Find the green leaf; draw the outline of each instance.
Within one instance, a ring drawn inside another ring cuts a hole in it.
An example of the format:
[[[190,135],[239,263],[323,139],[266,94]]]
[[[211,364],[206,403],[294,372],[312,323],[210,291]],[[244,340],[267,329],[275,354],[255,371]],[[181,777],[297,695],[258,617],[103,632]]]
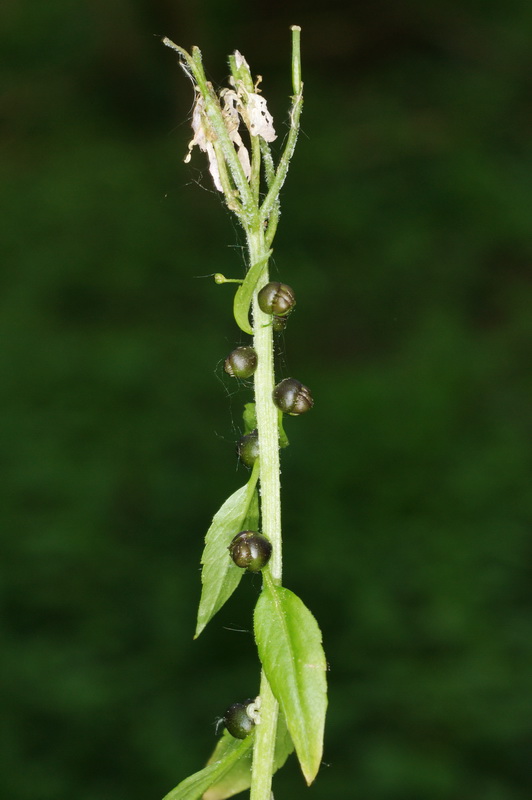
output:
[[[290,754],[294,751],[294,746],[287,727],[285,718],[282,711],[279,711],[274,758],[274,771],[276,771],[282,767]]]
[[[252,762],[251,757],[252,753],[248,750],[243,757],[236,761],[229,771],[224,774],[216,783],[211,785],[203,796],[203,800],[223,800],[223,798],[228,798],[248,788],[251,783],[251,766]],[[210,764],[223,758],[226,751],[234,739],[227,731],[225,731],[208,762]]]
[[[258,492],[256,488],[253,493],[243,525],[241,530],[259,531],[259,524],[260,512]]]
[[[251,784],[251,767],[252,763],[251,752],[239,759],[225,775],[205,792],[202,800],[223,800],[249,788]],[[274,758],[274,772],[281,768],[294,748],[283,716],[280,711],[278,720]],[[218,743],[208,763],[212,763],[218,759],[222,758],[227,748],[227,738],[233,739],[226,731]]]
[[[257,427],[255,404],[254,402],[249,402],[244,405],[243,419],[244,423],[244,435],[248,434],[255,430]]]
[[[284,430],[283,423],[284,414],[280,409],[278,412],[278,420],[279,440],[279,444],[281,448],[285,448],[289,445],[289,441],[287,436]]]
[[[252,335],[253,331],[249,321],[249,314],[253,293],[263,271],[267,264],[272,251],[270,250],[267,255],[251,266],[248,271],[243,282],[236,291],[233,310],[235,319],[239,327],[245,332]]]
[[[232,539],[237,533],[245,528],[245,522],[251,509],[254,513],[254,495],[259,472],[257,460],[247,484],[236,491],[226,500],[214,517],[205,537],[205,545],[201,560],[203,566],[202,575],[202,590],[198,612],[197,624],[194,638],[198,637],[210,620],[224,604],[237,587],[243,574],[243,570],[237,567],[231,559],[227,549]]]
[[[318,771],[322,756],[324,723],[327,704],[326,661],[321,642],[321,632],[313,615],[296,595],[284,587],[275,586],[265,573],[265,587],[259,598],[254,615],[255,636],[261,661],[272,690],[281,707],[307,783],[312,783]]]
[[[212,785],[222,780],[238,761],[246,756],[251,747],[254,738],[253,734],[242,740],[235,739],[229,735],[229,739],[215,761],[209,764],[203,769],[195,773],[184,780],[164,797],[163,800],[199,800]]]

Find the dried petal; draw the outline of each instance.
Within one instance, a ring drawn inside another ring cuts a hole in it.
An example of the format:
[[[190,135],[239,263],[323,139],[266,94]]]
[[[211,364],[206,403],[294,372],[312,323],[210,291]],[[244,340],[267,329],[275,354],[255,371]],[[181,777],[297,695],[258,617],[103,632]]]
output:
[[[206,149],[209,161],[209,171],[213,179],[216,189],[222,193],[223,189],[221,182],[219,169],[215,151],[213,144],[211,142],[207,142]]]
[[[209,160],[209,171],[213,179],[215,186],[218,191],[223,191],[220,176],[216,155],[213,143],[214,135],[209,125],[205,111],[205,104],[203,96],[197,91],[192,117],[192,128],[194,132],[194,137],[189,143],[188,148],[188,152],[184,160],[188,164],[191,159],[191,153],[195,145],[198,146],[202,152],[206,152]]]
[[[192,119],[192,128],[195,135],[188,145],[188,153],[185,159],[185,163],[189,162],[191,158],[191,152],[194,146],[199,146],[200,150],[205,152],[207,148],[207,137],[205,121],[205,105],[204,100],[201,94],[197,93],[193,110]]]
[[[222,114],[224,118],[225,124],[228,131],[231,136],[234,131],[238,130],[240,122],[238,107],[240,103],[237,93],[232,89],[223,89],[220,94],[220,98],[223,102]]]
[[[256,93],[247,93],[247,109],[249,117],[249,127],[251,136],[261,136],[265,141],[269,142],[274,141],[277,137],[273,125],[273,117],[268,111],[265,98]]]
[[[250,160],[249,153],[246,147],[243,145],[237,149],[237,154],[239,159],[246,177],[249,180],[251,173],[251,165]]]
[[[249,153],[238,131],[240,120],[239,112],[241,108],[241,102],[236,92],[230,88],[222,91],[220,96],[224,103],[222,111],[223,118],[230,137],[237,148],[237,154],[244,171],[245,176],[249,179],[251,172],[251,167]]]
[[[220,97],[222,117],[230,139],[234,145],[245,176],[249,180],[251,172],[250,154],[239,132],[241,121],[245,124],[251,136],[261,136],[269,143],[276,138],[272,117],[267,108],[266,101],[258,92],[258,80],[254,92],[249,92],[240,80],[232,82],[235,88],[221,90]],[[184,160],[187,164],[191,159],[191,153],[194,147],[198,146],[202,152],[206,152],[209,160],[209,170],[217,190],[223,191],[218,162],[214,144],[217,137],[207,118],[205,100],[197,88],[192,117],[192,127],[194,135],[188,146],[188,152]],[[245,67],[249,72],[249,67],[245,59],[239,51],[235,51],[235,62],[238,69]]]

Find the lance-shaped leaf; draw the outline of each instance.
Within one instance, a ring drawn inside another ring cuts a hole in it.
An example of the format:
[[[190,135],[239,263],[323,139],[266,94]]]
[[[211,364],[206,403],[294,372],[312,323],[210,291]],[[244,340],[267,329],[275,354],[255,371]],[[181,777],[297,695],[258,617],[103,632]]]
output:
[[[224,800],[249,788],[251,784],[251,772],[252,762],[251,751],[239,759],[227,773],[207,790],[203,796],[203,800]],[[294,748],[281,711],[278,718],[274,758],[273,773],[281,768]],[[218,743],[208,763],[212,763],[222,758],[228,746],[228,740],[232,738],[226,731]]]
[[[299,598],[287,588],[276,586],[266,577],[266,584],[256,606],[254,617],[255,636],[261,661],[272,690],[281,708],[307,783],[312,783],[318,771],[322,756],[324,723],[327,703],[326,662],[321,642],[321,632],[314,617]]]
[[[270,251],[267,256],[261,259],[250,267],[243,282],[236,291],[233,310],[235,319],[239,327],[245,332],[252,335],[253,331],[249,321],[249,312],[254,290],[261,275],[267,264],[272,251]]]
[[[226,774],[230,772],[236,763],[247,755],[251,748],[254,737],[253,734],[242,740],[235,739],[228,735],[230,739],[215,762],[209,764],[203,769],[195,773],[184,780],[164,797],[163,800],[199,800],[212,785],[223,779]]]
[[[243,570],[237,567],[229,556],[228,547],[233,537],[245,528],[245,523],[249,513],[254,520],[257,516],[255,488],[259,474],[257,461],[254,466],[250,479],[247,484],[236,491],[226,500],[214,517],[205,537],[205,545],[201,560],[203,565],[202,576],[202,590],[198,612],[197,624],[194,638],[198,637],[210,620],[224,604],[237,587],[243,574]]]

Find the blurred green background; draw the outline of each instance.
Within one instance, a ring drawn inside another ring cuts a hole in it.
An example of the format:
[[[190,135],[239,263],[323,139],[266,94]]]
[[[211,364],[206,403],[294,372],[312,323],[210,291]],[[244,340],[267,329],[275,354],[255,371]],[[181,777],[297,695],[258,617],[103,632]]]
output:
[[[316,4],[118,0],[83,3],[4,0],[0,14],[2,34],[1,168],[2,202],[1,341],[1,632],[0,796],[15,800],[156,800],[203,763],[215,743],[214,720],[230,703],[256,692],[259,672],[250,628],[259,579],[249,578],[197,642],[193,642],[203,536],[218,505],[247,478],[233,452],[249,391],[226,380],[220,364],[233,345],[247,341],[231,319],[232,288],[200,276],[243,274],[242,236],[213,189],[201,154],[182,164],[190,134],[191,86],[157,36],[166,34],[184,46],[199,45],[214,84],[225,82],[227,54],[238,47],[259,74],[282,141],[289,102],[290,23],[302,25],[306,101],[301,138],[285,189],[272,273],[294,286],[299,301],[280,349],[279,376],[295,376],[311,387],[317,404],[310,415],[286,423],[291,445],[283,454],[285,581],[312,608],[322,627],[330,669],[330,700],[324,769],[307,791],[293,756],[275,781],[275,798],[412,800],[525,800],[532,793],[531,474],[531,68],[532,5],[526,0],[453,0]]]

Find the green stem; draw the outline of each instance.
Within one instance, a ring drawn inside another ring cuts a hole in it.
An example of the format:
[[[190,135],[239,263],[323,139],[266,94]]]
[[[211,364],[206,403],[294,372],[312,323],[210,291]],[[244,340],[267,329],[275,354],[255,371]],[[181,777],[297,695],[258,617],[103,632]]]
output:
[[[270,186],[269,190],[260,210],[261,221],[265,222],[271,213],[278,199],[280,191],[285,181],[289,166],[296,144],[299,131],[299,122],[303,104],[303,85],[301,78],[300,33],[299,26],[292,26],[292,80],[294,93],[290,117],[290,129],[284,150],[276,171],[275,177]]]
[[[258,305],[257,294],[269,279],[267,266],[265,267],[254,293],[252,308],[254,327],[254,343],[258,364],[254,379],[256,412],[260,454],[260,479],[262,531],[272,542],[272,554],[268,569],[268,579],[278,586],[282,584],[282,547],[278,411],[273,402],[272,395],[275,383],[274,368],[273,333],[270,316],[263,313]],[[268,192],[261,208],[258,224],[252,231],[248,229],[249,264],[254,264],[267,256],[277,225],[279,210],[279,194],[285,179],[297,139],[302,103],[302,91],[300,57],[300,28],[292,26],[292,72],[294,97],[291,115],[291,127],[287,143],[275,175],[268,148],[262,148],[264,157],[266,151],[265,165],[268,187]],[[261,701],[261,723],[257,726],[253,754],[250,800],[270,800],[278,715],[278,704],[262,670],[260,691]],[[264,223],[271,216],[271,230],[265,236]]]
[[[301,28],[297,25],[291,26],[292,34],[292,82],[294,95],[299,95],[302,89],[301,72],[301,62],[300,39]]]
[[[275,178],[275,167],[269,145],[266,141],[261,138],[260,143],[262,159],[266,180],[267,188],[270,188]],[[267,219],[265,219],[266,229],[266,234],[265,236],[267,245],[271,245],[276,232],[279,218],[280,208],[280,203],[279,198],[277,198]]]
[[[253,295],[252,308],[254,328],[254,345],[257,355],[257,367],[254,378],[256,413],[260,452],[260,476],[261,498],[262,531],[270,540],[273,548],[270,563],[271,574],[275,581],[280,583],[282,576],[280,478],[279,439],[278,428],[278,411],[272,396],[275,383],[274,372],[273,331],[270,315],[264,313],[259,307],[257,299],[258,292],[269,280],[267,265],[262,272]],[[260,229],[255,235],[250,237],[250,262],[259,262],[268,257],[268,250],[263,233]]]
[[[278,718],[278,705],[263,671],[262,670],[260,687],[261,707],[260,712],[261,720],[260,724],[256,726],[253,753],[250,800],[271,800],[271,791]]]
[[[260,452],[260,480],[262,531],[272,543],[272,555],[269,566],[274,583],[280,584],[282,577],[282,553],[278,413],[272,398],[274,384],[273,333],[270,316],[263,313],[257,303],[257,293],[269,280],[267,266],[263,271],[253,296],[254,345],[258,363],[254,378],[255,392],[255,404]],[[270,800],[278,711],[278,704],[262,671],[260,688],[261,704],[261,723],[257,726],[254,746],[250,800]],[[258,227],[248,235],[249,261],[253,264],[268,256],[268,249],[262,228]]]

